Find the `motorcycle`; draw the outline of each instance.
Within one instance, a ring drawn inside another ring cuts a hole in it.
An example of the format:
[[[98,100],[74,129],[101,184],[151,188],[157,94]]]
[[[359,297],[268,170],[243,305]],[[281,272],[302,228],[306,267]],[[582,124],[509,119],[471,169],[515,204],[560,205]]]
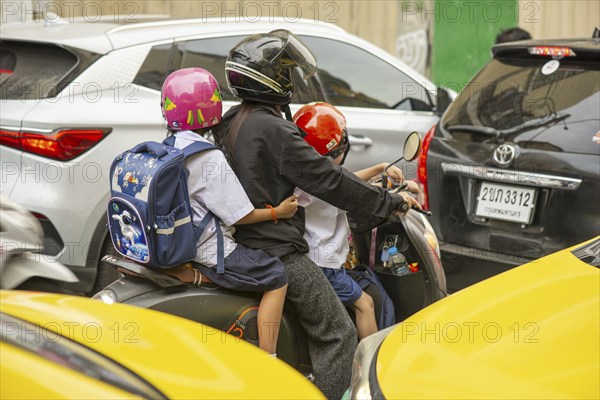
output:
[[[0,223],[0,289],[30,290],[54,292],[60,291],[55,281],[72,282],[78,282],[77,277],[65,266],[52,257],[40,254],[43,233],[41,227],[35,218],[26,210],[3,196],[0,199],[0,208],[2,215]]]
[[[446,283],[435,235],[425,216],[426,212],[414,209],[400,216],[393,216],[386,220],[378,221],[349,217],[354,247],[353,253],[360,264],[368,265],[377,275],[394,305],[395,322],[399,322],[420,309],[446,296]],[[118,302],[161,311],[199,322],[258,345],[257,311],[261,293],[236,292],[213,285],[204,283],[199,287],[190,282],[184,282],[158,270],[149,268],[120,257],[105,256],[102,261],[122,272],[124,276],[96,294],[92,298],[108,303]],[[286,305],[283,312],[277,349],[278,357],[310,377],[310,360],[306,337],[292,308]],[[396,246],[405,256],[410,264],[419,266],[419,271],[404,275],[396,275],[384,267],[382,261],[376,255],[385,249],[386,241],[394,240]],[[402,160],[413,161],[420,151],[421,137],[414,131],[405,142],[403,156],[389,165],[394,165]],[[363,289],[374,298],[376,314],[380,311],[378,288],[373,285]],[[381,179],[384,187],[389,187],[385,170]],[[391,191],[406,190],[406,185],[388,189]]]

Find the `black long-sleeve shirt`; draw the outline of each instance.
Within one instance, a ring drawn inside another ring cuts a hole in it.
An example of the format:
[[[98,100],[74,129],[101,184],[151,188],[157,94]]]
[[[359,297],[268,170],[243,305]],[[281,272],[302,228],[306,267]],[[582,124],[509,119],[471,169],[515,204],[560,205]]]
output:
[[[293,194],[296,187],[352,214],[385,218],[400,207],[404,200],[400,195],[393,195],[382,189],[368,184],[327,158],[322,156],[301,138],[299,130],[295,124],[284,119],[270,108],[258,106],[247,117],[239,130],[233,151],[235,157],[230,162],[249,198],[256,208],[264,208],[267,204],[274,206]],[[236,226],[235,240],[249,248],[270,249],[272,254],[283,255],[296,251],[308,252],[308,246],[303,237],[304,231],[304,210],[300,208],[293,218],[280,219],[276,225],[270,221],[253,224]],[[239,105],[229,110],[224,116],[221,129],[228,129],[232,120],[239,110]]]

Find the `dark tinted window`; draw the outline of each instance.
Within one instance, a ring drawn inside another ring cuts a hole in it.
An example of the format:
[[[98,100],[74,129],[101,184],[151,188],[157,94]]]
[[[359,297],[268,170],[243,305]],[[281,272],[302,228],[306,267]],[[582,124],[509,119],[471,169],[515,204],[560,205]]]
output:
[[[68,83],[65,78],[77,65],[79,61],[77,56],[66,49],[53,45],[20,42],[0,41],[0,98],[5,100],[10,99],[24,100],[29,99],[41,99],[53,96]]]
[[[564,151],[600,154],[600,145],[594,143],[594,135],[600,131],[600,73],[598,64],[579,62],[575,59],[565,59],[548,64],[549,58],[525,58],[519,59],[491,60],[462,92],[445,116],[443,122],[443,128],[462,126],[488,127],[498,130],[508,140],[514,140],[522,147],[537,148],[544,150]],[[455,138],[469,140],[486,140],[489,136],[466,133],[452,132]]]
[[[166,44],[153,47],[148,54],[136,76],[133,83],[160,91],[165,78],[168,76],[169,72],[168,68],[171,49],[171,44]]]
[[[581,260],[595,267],[600,268],[600,239],[595,240],[572,251],[575,256]]]
[[[228,88],[225,76],[225,62],[227,58],[229,50],[246,36],[235,36],[229,37],[192,40],[176,44],[176,53],[174,59],[180,60],[179,68],[196,67],[200,67],[210,71],[218,81],[223,100],[237,100]]]
[[[193,67],[198,67],[205,68],[213,74],[219,83],[223,99],[226,100],[238,100],[228,88],[225,76],[225,63],[230,49],[246,37],[244,36],[236,36],[232,37],[228,37],[209,39],[200,39],[184,42],[177,44],[173,56],[172,70],[178,64],[180,68]],[[302,78],[300,70],[296,69],[293,73],[294,86],[295,86],[292,98],[292,103],[303,104],[317,100],[323,100],[319,93],[314,80],[307,81]]]
[[[316,56],[318,67],[318,74],[329,102],[335,105],[346,106],[425,111],[430,111],[431,107],[427,93],[423,86],[383,60],[360,48],[341,42],[333,40],[302,35],[302,39]]]

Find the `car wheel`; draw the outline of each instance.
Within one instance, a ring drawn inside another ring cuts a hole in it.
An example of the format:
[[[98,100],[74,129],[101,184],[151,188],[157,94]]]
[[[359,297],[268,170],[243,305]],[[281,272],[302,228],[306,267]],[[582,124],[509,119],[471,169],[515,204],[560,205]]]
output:
[[[91,295],[93,295],[121,277],[123,275],[106,263],[102,262],[102,258],[106,255],[119,256],[112,243],[110,239],[106,239],[104,243],[101,251],[99,256],[98,263],[96,279],[93,287]]]

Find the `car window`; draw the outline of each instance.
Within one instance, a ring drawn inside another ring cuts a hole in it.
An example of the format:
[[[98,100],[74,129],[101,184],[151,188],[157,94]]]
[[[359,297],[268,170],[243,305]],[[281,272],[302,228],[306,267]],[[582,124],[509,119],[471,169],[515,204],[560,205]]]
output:
[[[0,99],[5,100],[15,99],[19,100],[42,99],[54,96],[76,77],[70,74],[79,64],[85,64],[87,61],[65,48],[53,45],[35,43],[0,41]],[[89,64],[81,66],[85,68]]]
[[[133,81],[136,84],[160,91],[163,83],[169,72],[169,58],[172,46],[171,44],[155,46],[151,49]]]
[[[229,50],[246,36],[232,36],[230,37],[199,39],[182,42],[176,44],[171,69],[175,70],[179,68],[198,67],[208,70],[218,81],[223,100],[238,100],[229,89],[225,77],[225,62],[227,58]]]
[[[572,251],[575,256],[582,261],[587,263],[597,268],[600,268],[600,238],[598,238],[591,242]]]
[[[521,147],[536,148],[542,150],[565,151],[594,154],[600,154],[600,146],[592,146],[595,134],[600,131],[600,66],[596,63],[579,62],[575,60],[564,59],[555,63],[555,70],[548,72],[549,59],[536,59],[524,57],[490,61],[465,89],[461,93],[444,117],[443,128],[463,125],[488,127],[500,131],[507,140],[516,140]],[[454,138],[468,140],[486,140],[484,135],[476,135],[460,132],[454,133]]]
[[[426,91],[423,86],[389,63],[362,49],[346,43],[330,39],[308,36],[301,36],[302,39],[316,56],[318,68],[318,76],[324,88],[328,101],[334,105],[390,109],[397,109],[419,111],[431,111],[432,107]]]
[[[247,36],[232,36],[230,37],[199,39],[178,43],[172,56],[171,70],[190,67],[200,67],[206,69],[213,74],[217,80],[224,100],[239,100],[228,88],[225,76],[225,63],[230,49]],[[319,99],[314,97],[314,89],[310,84],[301,77],[299,71],[294,71],[294,80],[295,88],[292,99],[292,103],[298,103],[303,104]]]

